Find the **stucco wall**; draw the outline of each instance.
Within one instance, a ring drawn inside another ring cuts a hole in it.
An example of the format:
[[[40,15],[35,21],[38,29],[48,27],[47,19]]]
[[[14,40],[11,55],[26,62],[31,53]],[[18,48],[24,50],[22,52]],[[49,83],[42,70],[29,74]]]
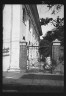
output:
[[[21,9],[25,6],[22,5],[18,5],[20,4],[16,5],[12,4],[14,5],[7,4],[9,5],[5,4],[5,6],[3,10],[3,48],[5,50],[4,48],[9,48],[9,56],[5,56],[5,58],[3,55],[3,71],[7,71],[10,67],[10,71],[13,67],[15,69],[19,69],[19,65],[20,53],[21,55],[20,50],[20,41],[23,42],[23,36],[25,36],[25,41],[28,42],[30,41],[31,42],[34,44],[37,40],[38,43],[38,38],[36,32],[37,29],[36,28],[34,25],[35,21],[34,23],[32,19],[34,19],[31,15],[31,20],[30,18],[28,14],[26,16],[26,21],[24,25],[23,18],[23,9]],[[29,27],[29,18],[31,21],[32,34],[31,32],[30,34]],[[34,34],[34,38],[33,36]]]
[[[10,42],[11,28],[11,5],[5,5],[3,11],[3,52],[5,48],[6,49],[9,48],[9,53],[8,51],[9,56],[5,56],[7,55],[7,53],[3,53],[3,71],[5,71],[9,68],[10,62]]]
[[[7,69],[12,68],[19,68],[19,46],[20,32],[20,5],[8,5],[6,3],[3,11],[3,48],[6,47],[4,48],[9,47],[10,54],[10,58],[9,56],[7,57],[8,56],[4,57],[3,55],[3,71],[7,71]]]

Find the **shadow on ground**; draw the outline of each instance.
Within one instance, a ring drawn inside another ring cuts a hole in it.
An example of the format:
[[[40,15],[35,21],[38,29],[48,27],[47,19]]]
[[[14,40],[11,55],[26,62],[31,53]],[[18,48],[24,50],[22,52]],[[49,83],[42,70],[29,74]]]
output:
[[[39,86],[33,85],[34,86],[30,85],[21,85],[23,86],[19,85],[16,85],[12,84],[14,85],[10,85],[6,86],[5,84],[3,92],[11,92],[12,90],[12,93],[15,89],[15,92],[61,92],[59,93],[64,92],[64,88],[63,87],[59,87],[45,86],[41,86],[37,85]]]
[[[32,74],[27,74],[29,75],[24,75],[20,78],[24,79],[28,79],[26,78],[31,79],[39,79],[42,80],[40,79],[49,80],[62,80],[63,81],[64,80],[64,76],[58,75],[60,76],[56,75],[44,75]]]

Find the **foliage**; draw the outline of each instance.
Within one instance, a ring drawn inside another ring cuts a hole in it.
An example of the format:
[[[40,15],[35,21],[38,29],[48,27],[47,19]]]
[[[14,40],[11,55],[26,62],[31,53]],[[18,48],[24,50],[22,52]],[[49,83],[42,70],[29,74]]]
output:
[[[52,70],[54,70],[57,65],[56,61],[53,59],[52,60]]]
[[[45,40],[47,40],[51,42],[57,38],[58,39],[61,41],[61,45],[64,45],[64,26],[59,26],[59,27],[54,30],[55,31],[51,30],[53,31],[48,31],[45,37],[42,38]]]
[[[65,46],[64,45],[64,18],[59,18],[59,15],[54,21],[53,18],[41,18],[40,20],[40,24],[46,26],[48,23],[52,23],[53,24],[55,28],[52,30],[47,32],[45,36],[44,36],[42,41],[41,39],[39,46],[40,46],[39,50],[40,54],[44,57],[46,57],[50,55],[51,55],[51,51],[52,47],[51,49],[52,45],[52,41],[56,39],[59,39],[61,41],[61,45]],[[63,5],[64,4],[55,4],[57,5],[53,4],[48,4],[49,10],[53,7],[54,7],[53,12],[52,10],[52,14],[56,14],[58,11],[59,13],[59,11]],[[40,47],[43,46],[45,47]],[[56,11],[57,11],[57,12],[56,13]]]
[[[47,19],[41,18],[40,21],[41,26],[42,25],[46,25],[51,21],[54,19],[50,18],[45,18]]]
[[[49,18],[47,17],[47,18],[42,18],[40,19],[40,23],[41,25],[45,25],[45,26],[52,21],[52,24],[56,27],[58,26],[58,24],[61,24],[60,22],[63,20],[63,18],[61,19],[61,18],[57,17],[57,20],[53,20],[53,18]],[[54,15],[57,14],[60,10],[62,8],[63,4],[47,4],[48,9],[49,8],[49,10],[48,11],[52,9],[53,9],[51,14],[54,14]],[[54,24],[55,23],[55,24]],[[56,25],[55,25],[56,24]]]
[[[49,4],[46,6],[50,9],[49,10],[53,8],[53,10],[51,14],[55,14],[58,13],[63,5],[64,4]]]
[[[51,43],[47,40],[43,40],[45,39],[41,40],[39,45],[40,47],[39,46],[39,50],[40,56],[41,54],[43,58],[48,56],[51,55]]]
[[[64,45],[64,26],[60,26],[62,27],[59,27],[53,31],[48,31],[45,37],[42,37],[44,38],[40,41],[39,46],[40,46],[39,50],[40,54],[41,54],[45,57],[49,56],[50,54],[51,56],[51,52],[52,48],[51,49],[52,45],[52,41],[56,39],[56,38],[60,40],[61,41],[61,45],[65,46]]]
[[[57,27],[65,25],[64,24],[64,18],[59,18],[59,17],[58,15],[57,19],[54,20],[53,18],[49,18],[47,17],[46,19],[42,18],[40,20],[40,24],[45,26],[49,23],[52,23],[55,27],[59,28]]]

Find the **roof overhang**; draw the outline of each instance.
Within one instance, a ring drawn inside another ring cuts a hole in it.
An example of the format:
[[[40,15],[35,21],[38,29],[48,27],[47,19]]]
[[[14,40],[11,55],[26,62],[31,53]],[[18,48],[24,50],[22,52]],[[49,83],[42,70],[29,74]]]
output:
[[[31,10],[33,16],[38,30],[39,32],[40,37],[42,34],[42,32],[40,22],[38,13],[37,8],[38,7],[34,4],[35,5],[31,4],[29,6]]]

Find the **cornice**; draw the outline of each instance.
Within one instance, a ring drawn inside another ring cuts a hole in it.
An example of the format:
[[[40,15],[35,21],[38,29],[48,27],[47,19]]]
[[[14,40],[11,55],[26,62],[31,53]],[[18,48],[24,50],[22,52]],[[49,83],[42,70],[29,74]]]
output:
[[[29,6],[30,5],[25,4],[27,5],[24,5],[26,9],[27,14],[30,18],[34,27],[34,30],[35,28],[37,35],[38,33],[38,36],[40,36],[39,33],[39,31],[34,19],[33,15]]]

